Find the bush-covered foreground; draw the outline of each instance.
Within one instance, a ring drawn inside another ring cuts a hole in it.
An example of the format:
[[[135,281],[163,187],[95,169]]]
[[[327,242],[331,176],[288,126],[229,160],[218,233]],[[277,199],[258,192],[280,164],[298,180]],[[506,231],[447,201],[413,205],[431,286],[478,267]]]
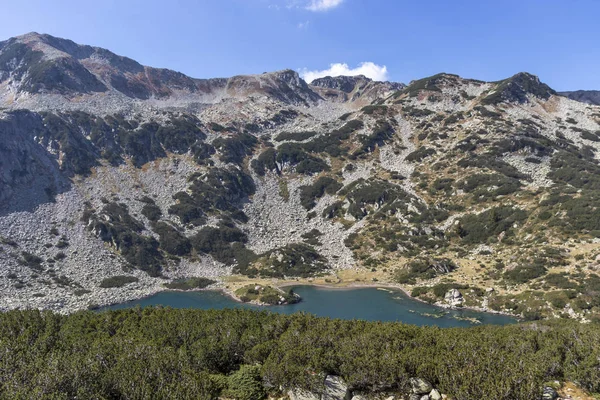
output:
[[[539,322],[499,327],[448,328],[418,327],[395,323],[331,320],[304,314],[284,315],[244,310],[186,310],[162,308],[139,308],[98,313],[82,312],[67,316],[35,311],[13,311],[0,314],[0,399],[211,399],[220,396],[239,399],[258,399],[281,388],[312,388],[322,380],[323,373],[342,376],[352,390],[375,392],[380,391],[408,393],[409,378],[417,376],[427,379],[454,399],[539,399],[544,382],[551,380],[575,381],[588,390],[600,392],[600,326],[592,324],[584,325],[571,321]]]

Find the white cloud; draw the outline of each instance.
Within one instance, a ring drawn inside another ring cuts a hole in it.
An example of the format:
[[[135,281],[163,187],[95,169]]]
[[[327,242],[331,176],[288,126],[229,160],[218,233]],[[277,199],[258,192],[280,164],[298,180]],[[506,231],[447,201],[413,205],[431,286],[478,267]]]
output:
[[[338,63],[330,64],[330,69],[310,71],[306,69],[301,70],[300,73],[303,79],[309,83],[318,78],[329,76],[350,76],[363,75],[375,81],[386,81],[388,77],[387,67],[385,65],[381,66],[371,62],[364,62],[355,68],[350,68],[346,63]]]
[[[304,29],[308,28],[308,27],[310,23],[310,21],[304,21],[306,22],[301,22],[297,24],[298,29]]]
[[[307,10],[319,12],[322,11],[326,11],[330,9],[332,9],[340,5],[344,0],[311,0],[309,4],[306,7]]]

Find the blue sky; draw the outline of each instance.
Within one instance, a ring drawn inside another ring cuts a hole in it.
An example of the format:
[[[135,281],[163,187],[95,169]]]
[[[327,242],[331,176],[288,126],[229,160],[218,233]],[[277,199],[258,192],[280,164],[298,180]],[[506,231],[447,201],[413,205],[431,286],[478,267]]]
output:
[[[327,70],[334,63],[347,64],[349,71],[367,62],[362,72],[404,83],[440,72],[456,73],[464,77],[498,81],[521,71],[533,72],[556,90],[600,89],[600,0],[318,0],[104,0],[22,0],[3,2],[0,39],[34,31],[71,39],[79,43],[100,46],[148,65],[174,69],[197,78],[220,77],[290,68],[303,72]]]

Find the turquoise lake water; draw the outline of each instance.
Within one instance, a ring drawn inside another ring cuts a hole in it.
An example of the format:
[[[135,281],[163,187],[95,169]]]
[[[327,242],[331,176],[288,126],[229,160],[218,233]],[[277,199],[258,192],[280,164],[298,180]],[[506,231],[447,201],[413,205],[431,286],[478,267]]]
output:
[[[213,309],[234,308],[258,309],[287,314],[298,312],[304,312],[325,317],[345,319],[358,319],[372,321],[397,321],[409,324],[445,327],[464,327],[478,324],[463,318],[475,318],[482,324],[492,324],[501,325],[518,322],[513,318],[501,315],[465,310],[447,310],[411,299],[399,290],[371,288],[333,289],[310,286],[297,286],[292,289],[302,297],[302,301],[298,304],[279,306],[258,306],[237,302],[219,291],[175,292],[162,292],[146,298],[126,303],[111,306],[104,309],[119,309],[140,306],[167,306],[175,308]]]

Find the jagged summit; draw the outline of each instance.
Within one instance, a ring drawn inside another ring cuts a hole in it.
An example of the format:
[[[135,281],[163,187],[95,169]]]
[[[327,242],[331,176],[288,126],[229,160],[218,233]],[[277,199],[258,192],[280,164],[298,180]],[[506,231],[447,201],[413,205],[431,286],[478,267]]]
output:
[[[308,105],[322,99],[318,94],[313,91],[305,81],[301,78],[297,72],[289,69],[284,70],[253,75],[243,75],[235,76],[229,79],[226,88],[230,94],[241,94],[264,93],[268,96],[287,103]]]
[[[226,98],[244,98],[255,95],[264,96],[289,104],[307,106],[323,100],[318,88],[305,82],[296,71],[290,69],[254,75],[240,75],[229,78],[197,79],[172,70],[145,66],[127,57],[121,56],[103,48],[79,44],[67,39],[32,32],[0,42],[0,88],[6,101],[18,101],[21,94],[62,95],[68,99],[75,96],[111,93],[135,100],[170,99],[192,103],[210,104]],[[370,82],[369,92],[389,90],[390,85]]]
[[[498,104],[503,102],[523,103],[528,101],[528,96],[546,100],[556,92],[541,81],[537,76],[523,72],[502,81],[488,83],[481,81],[463,78],[453,74],[443,73],[410,82],[409,86],[392,82],[376,82],[364,76],[343,76],[318,78],[309,84],[303,80],[297,72],[290,69],[254,75],[240,75],[229,78],[197,79],[172,70],[145,66],[130,58],[118,55],[103,48],[78,44],[73,41],[35,32],[32,32],[0,42],[0,101],[6,105],[19,104],[25,99],[30,102],[29,94],[62,96],[53,100],[71,102],[72,98],[84,95],[91,98],[108,94],[122,98],[119,108],[134,100],[157,100],[170,102],[181,107],[191,104],[212,104],[227,98],[242,99],[252,96],[264,96],[283,103],[299,106],[310,106],[322,101],[342,103],[354,103],[359,107],[398,92],[414,97],[467,85],[486,86],[488,91],[473,91],[484,105]],[[582,99],[593,104],[596,97],[592,94],[585,95],[566,95],[571,98]],[[49,102],[49,109],[55,103]]]

